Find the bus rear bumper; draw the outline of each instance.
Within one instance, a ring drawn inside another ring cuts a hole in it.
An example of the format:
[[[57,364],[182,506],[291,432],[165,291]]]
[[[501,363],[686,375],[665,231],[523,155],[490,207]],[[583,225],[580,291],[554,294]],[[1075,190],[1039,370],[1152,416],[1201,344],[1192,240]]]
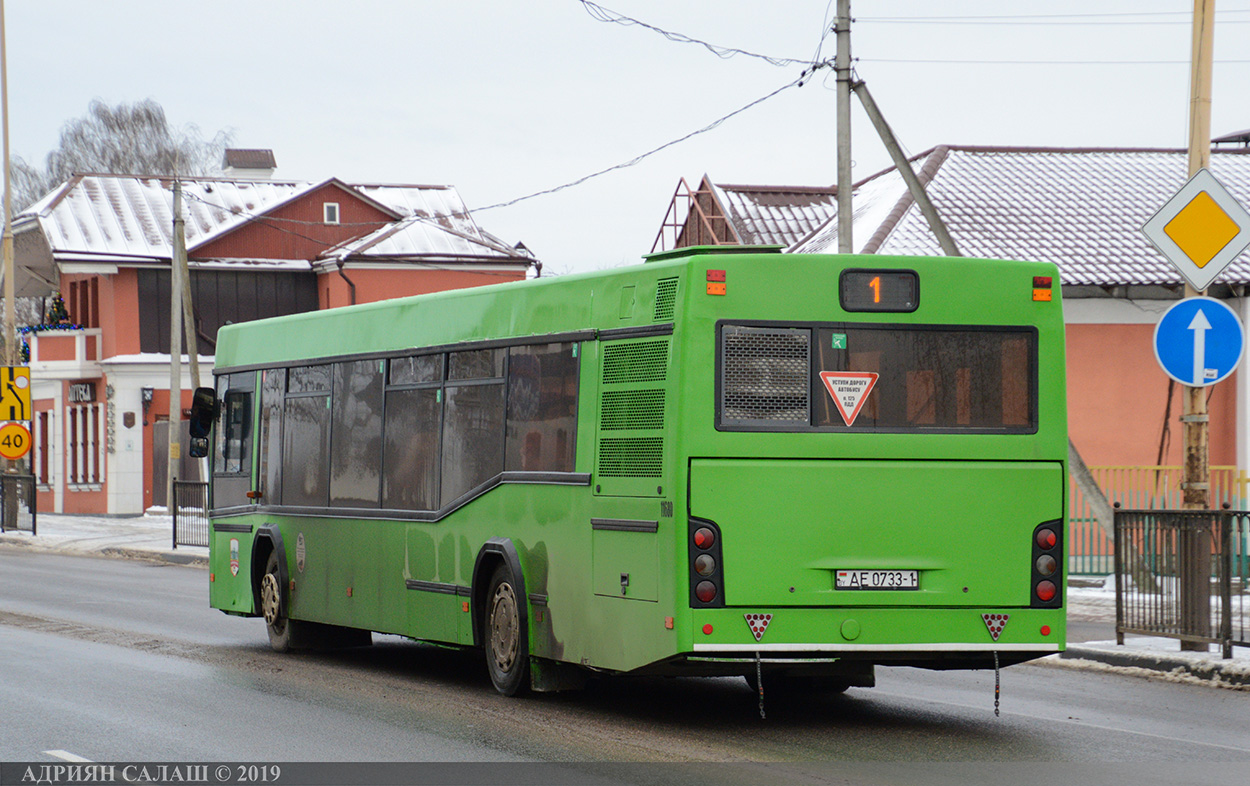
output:
[[[895,606],[863,606],[859,607],[818,607],[728,608],[692,610],[689,645],[682,654],[685,658],[778,659],[835,659],[930,668],[993,668],[996,659],[1000,665],[1008,665],[1062,652],[1066,637],[1066,613],[1064,609]]]

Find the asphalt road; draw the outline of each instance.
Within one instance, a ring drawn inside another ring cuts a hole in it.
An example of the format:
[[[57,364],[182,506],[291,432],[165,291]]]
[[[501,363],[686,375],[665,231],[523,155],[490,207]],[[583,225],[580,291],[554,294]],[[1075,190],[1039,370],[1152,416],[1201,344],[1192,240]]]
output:
[[[820,702],[766,703],[767,719],[760,719],[755,695],[738,679],[613,679],[593,681],[584,692],[505,699],[492,691],[478,655],[378,635],[372,648],[332,653],[275,654],[268,649],[263,622],[226,616],[207,607],[205,570],[132,561],[38,554],[0,547],[0,719],[0,761],[53,761],[61,752],[93,761],[559,762],[573,781],[684,782],[686,778],[739,782],[892,783],[1053,783],[1060,779],[1086,783],[1243,783],[1250,763],[1250,693],[1051,665],[1021,665],[1002,671],[1002,715],[995,718],[993,672],[931,672],[909,669],[878,669],[878,686]],[[619,771],[595,769],[601,762],[656,762]]]

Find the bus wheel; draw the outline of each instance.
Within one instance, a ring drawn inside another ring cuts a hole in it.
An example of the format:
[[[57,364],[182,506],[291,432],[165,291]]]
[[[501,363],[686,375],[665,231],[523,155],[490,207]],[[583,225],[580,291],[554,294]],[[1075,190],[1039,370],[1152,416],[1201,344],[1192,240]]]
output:
[[[528,643],[521,627],[521,599],[516,589],[518,583],[507,566],[501,563],[495,570],[489,583],[484,612],[483,636],[487,666],[493,685],[501,693],[510,697],[522,690],[527,681],[529,656]]]
[[[261,584],[260,591],[261,608],[267,627],[268,636],[272,649],[278,652],[288,652],[291,648],[291,621],[281,613],[281,586],[279,578],[279,565],[277,552],[270,552]]]

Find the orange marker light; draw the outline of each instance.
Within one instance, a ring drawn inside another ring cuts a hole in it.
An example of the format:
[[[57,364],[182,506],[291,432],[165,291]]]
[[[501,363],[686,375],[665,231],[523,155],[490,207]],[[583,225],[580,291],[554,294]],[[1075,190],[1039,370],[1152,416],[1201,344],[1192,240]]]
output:
[[[726,295],[726,283],[707,282],[707,286],[706,291],[708,295],[719,295],[721,296]]]
[[[664,625],[665,629],[671,630],[674,629],[674,617],[665,617]]]
[[[468,601],[464,601],[463,603],[462,601],[462,611],[465,612],[469,612],[470,608],[470,604]]]

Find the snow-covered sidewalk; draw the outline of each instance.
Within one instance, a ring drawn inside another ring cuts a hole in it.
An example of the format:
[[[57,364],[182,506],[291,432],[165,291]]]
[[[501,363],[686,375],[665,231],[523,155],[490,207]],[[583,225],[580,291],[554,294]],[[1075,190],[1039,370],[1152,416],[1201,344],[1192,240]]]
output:
[[[40,551],[154,559],[181,564],[207,565],[208,547],[173,545],[172,516],[160,509],[154,509],[142,517],[102,517],[39,513],[35,524],[36,534],[8,530],[0,535],[0,544]]]
[[[207,567],[208,548],[195,546],[173,546],[171,517],[162,510],[154,509],[144,516],[128,518],[50,514],[38,514],[36,533],[10,531],[0,534],[0,548],[18,548],[49,552],[72,553],[154,560]],[[1250,648],[1235,647],[1232,660],[1225,660],[1214,644],[1208,653],[1181,652],[1179,640],[1158,637],[1129,636],[1122,647],[1113,640],[1069,644],[1064,654],[1045,659],[1056,666],[1111,669],[1166,676],[1170,679],[1199,680],[1212,684],[1250,691]],[[1115,622],[1115,595],[1113,582],[1079,578],[1069,583],[1067,604],[1070,621]]]

